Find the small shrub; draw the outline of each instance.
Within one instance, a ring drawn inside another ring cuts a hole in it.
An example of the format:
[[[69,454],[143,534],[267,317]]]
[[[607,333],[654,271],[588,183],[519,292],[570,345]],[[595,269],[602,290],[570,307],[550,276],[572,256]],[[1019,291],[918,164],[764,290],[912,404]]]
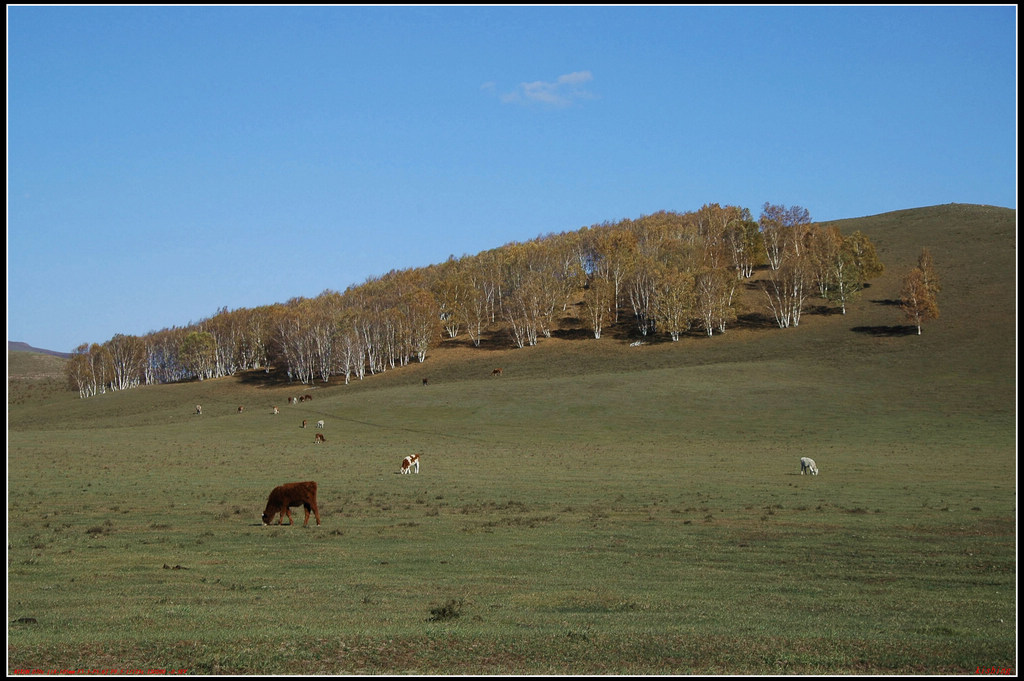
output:
[[[441,606],[430,609],[430,616],[427,621],[435,622],[456,619],[461,616],[461,611],[463,604],[463,600],[450,599],[447,603]]]

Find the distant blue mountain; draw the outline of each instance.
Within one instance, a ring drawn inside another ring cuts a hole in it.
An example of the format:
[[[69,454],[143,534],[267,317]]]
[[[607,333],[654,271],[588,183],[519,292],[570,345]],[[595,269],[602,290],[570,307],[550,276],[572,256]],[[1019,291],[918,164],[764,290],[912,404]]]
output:
[[[16,351],[31,352],[56,356],[63,358],[70,358],[72,353],[66,353],[32,347],[26,343],[22,342],[18,342],[8,341],[8,351]]]

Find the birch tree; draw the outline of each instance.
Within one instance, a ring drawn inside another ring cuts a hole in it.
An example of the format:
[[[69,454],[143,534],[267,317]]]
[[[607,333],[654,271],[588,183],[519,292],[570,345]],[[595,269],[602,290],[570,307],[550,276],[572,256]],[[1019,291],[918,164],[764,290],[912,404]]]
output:
[[[756,267],[764,262],[764,245],[758,224],[751,219],[748,210],[743,209],[743,217],[731,221],[727,226],[724,237],[730,256],[732,265],[736,270],[739,277],[750,278],[753,274]]]
[[[735,276],[724,268],[707,268],[694,275],[694,307],[696,316],[702,321],[706,334],[711,336],[716,328],[723,334],[728,323],[737,319],[733,303],[733,296],[737,280]]]
[[[654,259],[646,255],[636,254],[631,262],[625,285],[626,292],[633,310],[636,324],[641,336],[645,337],[656,329],[657,320],[656,307],[656,300],[658,277],[658,266]]]
[[[930,287],[927,274],[919,267],[914,267],[905,277],[903,281],[900,298],[900,305],[907,318],[916,325],[918,335],[922,334],[922,323],[939,318],[939,310],[934,290]]]
[[[810,275],[807,258],[790,257],[781,263],[778,269],[761,282],[761,288],[767,300],[767,307],[781,329],[799,325],[803,307],[810,294],[813,279]]]
[[[765,202],[759,222],[767,258],[773,270],[780,269],[787,254],[791,252],[796,258],[802,255],[804,236],[811,223],[809,211],[799,206],[786,207],[782,205],[775,205]]]
[[[656,301],[656,311],[658,327],[669,335],[670,339],[674,342],[678,341],[683,333],[691,328],[695,308],[694,279],[693,274],[673,269],[665,269],[658,279]]]
[[[144,372],[146,353],[144,341],[140,337],[117,334],[106,343],[105,347],[110,369],[109,373],[110,387],[114,390],[126,390],[137,386],[141,383]]]
[[[202,331],[191,331],[183,338],[178,354],[183,367],[188,374],[202,380],[213,377],[217,358],[217,346],[216,341],[211,333]]]
[[[596,238],[595,274],[611,282],[613,299],[611,309],[613,314],[612,322],[616,324],[619,320],[619,312],[624,284],[631,262],[636,250],[636,237],[632,233],[620,228],[613,229],[609,228]]]
[[[89,344],[82,344],[74,350],[65,367],[65,374],[69,388],[79,390],[80,399],[96,395],[99,390],[99,383],[96,371],[96,359],[92,354]]]
[[[466,263],[462,260],[457,260],[450,258],[447,262],[436,268],[434,280],[431,287],[439,309],[439,317],[449,338],[457,338],[461,325],[466,321],[464,313],[470,291],[471,284],[466,272]]]
[[[924,284],[933,295],[937,295],[941,290],[941,285],[939,277],[935,270],[933,256],[928,248],[923,248],[918,260],[918,269],[921,269]]]
[[[461,304],[457,309],[457,313],[461,318],[470,339],[475,347],[479,347],[485,330],[491,319],[489,313],[490,288],[486,271],[483,262],[476,258],[472,258],[468,263],[465,272],[467,279],[467,288],[464,295],[461,299]]]
[[[612,318],[612,308],[614,297],[613,284],[606,279],[595,277],[585,290],[582,304],[585,318],[596,339],[600,339],[604,327]]]

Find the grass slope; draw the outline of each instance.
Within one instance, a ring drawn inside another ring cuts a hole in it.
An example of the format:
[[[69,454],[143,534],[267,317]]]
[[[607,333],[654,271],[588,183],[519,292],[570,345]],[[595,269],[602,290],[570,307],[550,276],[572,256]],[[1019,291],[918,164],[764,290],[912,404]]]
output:
[[[8,669],[183,669],[195,673],[949,673],[1015,667],[1016,651],[1014,210],[953,205],[843,221],[843,232],[861,229],[875,241],[888,270],[846,314],[809,314],[796,329],[778,330],[750,321],[719,336],[631,347],[619,340],[546,339],[535,348],[482,350],[449,341],[421,365],[397,369],[348,386],[288,386],[261,375],[138,389],[84,400],[63,392],[8,405]],[[891,300],[923,245],[931,249],[943,280],[940,318],[912,336]],[[258,519],[269,490],[281,481],[318,480],[323,526],[262,527]],[[399,458],[415,450],[424,457],[421,475],[398,476]],[[300,421],[323,418],[327,443],[318,446]],[[822,475],[799,476],[800,455],[815,457]],[[314,401],[288,406],[287,396],[310,393]]]

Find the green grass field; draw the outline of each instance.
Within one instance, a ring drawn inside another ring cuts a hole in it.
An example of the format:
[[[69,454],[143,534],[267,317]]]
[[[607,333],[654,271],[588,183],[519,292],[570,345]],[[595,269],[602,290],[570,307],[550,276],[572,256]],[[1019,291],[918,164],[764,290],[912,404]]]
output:
[[[611,335],[599,341],[551,339],[521,350],[447,343],[420,364],[347,385],[295,386],[258,375],[133,390],[79,401],[76,393],[29,389],[8,371],[8,670],[179,670],[208,674],[972,673],[995,668],[1016,671],[1015,211],[952,205],[848,221],[876,240],[888,271],[847,314],[808,314],[797,329],[736,328],[720,336],[632,347]],[[922,246],[930,247],[944,280],[940,317],[919,336],[900,333],[901,314],[889,303]],[[271,526],[259,523],[266,497],[275,484],[316,479],[323,525]],[[423,456],[420,475],[397,475],[401,457],[417,451]],[[318,446],[302,423],[323,418],[327,443]],[[816,458],[821,475],[799,476],[799,456]],[[315,400],[287,406],[286,397],[306,393]]]

